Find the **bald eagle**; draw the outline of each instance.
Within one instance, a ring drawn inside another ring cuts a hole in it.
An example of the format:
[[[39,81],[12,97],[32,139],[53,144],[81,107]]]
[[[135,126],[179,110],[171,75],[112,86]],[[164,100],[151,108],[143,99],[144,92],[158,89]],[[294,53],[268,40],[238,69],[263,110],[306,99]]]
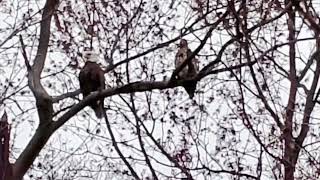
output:
[[[178,79],[182,79],[187,80],[183,85],[188,94],[191,99],[195,96],[194,95],[196,88],[197,81],[191,80],[198,72],[199,71],[198,66],[198,60],[195,58],[192,59],[192,60],[188,62],[188,63],[178,74]],[[186,40],[185,39],[181,39],[178,52],[176,53],[175,62],[175,67],[177,68],[191,56],[192,52],[188,47],[188,44]]]
[[[79,75],[80,89],[81,93],[83,94],[83,98],[84,98],[90,94],[91,92],[98,91],[105,89],[105,81],[104,72],[98,64],[97,65],[98,60],[98,56],[92,51],[85,51],[83,55],[84,61],[85,59],[85,64],[83,68],[81,70]],[[103,99],[90,104],[89,105],[94,111],[97,118],[102,118],[103,114]]]

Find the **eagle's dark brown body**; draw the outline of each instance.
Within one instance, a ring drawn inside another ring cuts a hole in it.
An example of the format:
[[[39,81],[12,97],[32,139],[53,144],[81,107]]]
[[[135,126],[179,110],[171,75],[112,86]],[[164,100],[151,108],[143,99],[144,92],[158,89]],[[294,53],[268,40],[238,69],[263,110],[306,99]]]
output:
[[[187,80],[183,85],[188,94],[191,99],[195,96],[194,95],[196,88],[197,81],[191,80],[193,77],[197,75],[198,71],[198,63],[196,58],[193,58],[192,60],[188,62],[186,66],[178,73],[178,78]],[[192,52],[188,47],[187,41],[183,39],[182,39],[179,45],[180,48],[179,49],[176,55],[175,61],[175,65],[177,69],[180,65],[181,65],[191,56]]]
[[[80,86],[81,93],[83,94],[83,98],[84,98],[90,94],[91,92],[98,91],[105,89],[105,80],[104,73],[100,66],[97,63],[93,62],[87,61],[84,66],[80,72],[79,76]],[[93,109],[95,113],[98,118],[102,118],[103,114],[103,100],[97,100],[99,101],[90,104],[89,106]]]

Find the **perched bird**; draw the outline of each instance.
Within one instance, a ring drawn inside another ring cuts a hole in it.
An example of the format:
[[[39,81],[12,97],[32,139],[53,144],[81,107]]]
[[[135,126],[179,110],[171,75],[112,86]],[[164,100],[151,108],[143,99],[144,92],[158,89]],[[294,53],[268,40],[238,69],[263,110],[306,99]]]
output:
[[[97,63],[98,62],[98,58],[97,54],[92,51],[85,51],[83,55],[84,61],[85,59],[85,64],[83,68],[81,70],[79,75],[80,87],[81,93],[83,94],[83,98],[84,98],[90,94],[91,92],[98,91],[105,89],[105,81],[104,72],[101,68]],[[103,99],[90,104],[89,105],[94,111],[97,118],[102,118],[103,114]]]
[[[195,58],[192,59],[192,60],[188,62],[186,66],[178,73],[178,79],[181,79],[188,80],[184,82],[183,86],[189,95],[189,96],[191,99],[195,96],[194,95],[196,88],[197,81],[191,79],[196,76],[199,70],[198,67],[198,60]],[[186,40],[185,39],[181,39],[178,52],[176,53],[175,62],[175,67],[177,68],[182,64],[191,56],[192,52],[188,47],[188,44]]]

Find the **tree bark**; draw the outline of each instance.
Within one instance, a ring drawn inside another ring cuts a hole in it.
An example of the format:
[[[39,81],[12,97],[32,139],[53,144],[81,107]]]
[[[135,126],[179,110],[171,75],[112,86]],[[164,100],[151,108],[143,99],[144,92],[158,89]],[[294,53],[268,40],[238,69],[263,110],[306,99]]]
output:
[[[294,180],[294,174],[297,157],[299,153],[298,149],[296,147],[295,141],[292,134],[293,129],[293,119],[295,108],[297,88],[297,79],[296,70],[295,57],[296,59],[295,45],[296,43],[294,42],[295,38],[295,11],[291,6],[288,12],[288,19],[287,21],[289,34],[288,40],[292,42],[289,45],[289,64],[290,70],[289,74],[290,88],[288,102],[286,107],[285,126],[283,130],[284,146],[284,163],[285,171],[284,176],[285,174],[284,180]],[[286,1],[286,4],[291,3],[288,1]]]
[[[54,131],[51,125],[53,114],[53,107],[52,98],[46,91],[40,82],[42,70],[43,70],[46,58],[50,36],[50,28],[52,16],[54,12],[55,8],[58,3],[58,0],[47,0],[43,10],[42,16],[42,20],[40,24],[40,34],[39,43],[36,56],[34,62],[31,67],[26,56],[24,56],[28,73],[28,84],[36,100],[36,104],[39,118],[39,125],[34,135],[27,146],[20,155],[14,164],[12,169],[13,175],[12,180],[18,180],[22,179],[25,174],[32,164]]]

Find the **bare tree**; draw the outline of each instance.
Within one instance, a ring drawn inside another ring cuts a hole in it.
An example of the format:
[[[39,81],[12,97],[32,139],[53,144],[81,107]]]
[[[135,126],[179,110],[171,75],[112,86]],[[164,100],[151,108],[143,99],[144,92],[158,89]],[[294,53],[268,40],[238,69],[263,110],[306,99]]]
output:
[[[4,23],[1,29],[0,52],[0,78],[1,108],[6,110],[12,127],[11,158],[13,179],[83,179],[217,179],[318,179],[320,175],[319,146],[318,108],[320,91],[318,83],[320,74],[319,45],[320,22],[318,9],[320,5],[315,1],[276,0],[270,1],[203,0],[185,1],[162,0],[108,1],[47,0],[43,1],[2,1],[1,19]],[[83,65],[82,54],[88,47],[99,53],[107,84],[106,90],[93,93],[83,99],[79,93],[78,72]],[[174,61],[178,43],[182,38],[187,40],[192,53],[178,68],[174,69]],[[199,60],[200,72],[191,79],[177,79],[176,75],[195,57]],[[97,120],[91,109],[85,106],[100,99],[104,99],[104,121]],[[198,81],[195,97],[191,100],[181,86],[190,81]]]

